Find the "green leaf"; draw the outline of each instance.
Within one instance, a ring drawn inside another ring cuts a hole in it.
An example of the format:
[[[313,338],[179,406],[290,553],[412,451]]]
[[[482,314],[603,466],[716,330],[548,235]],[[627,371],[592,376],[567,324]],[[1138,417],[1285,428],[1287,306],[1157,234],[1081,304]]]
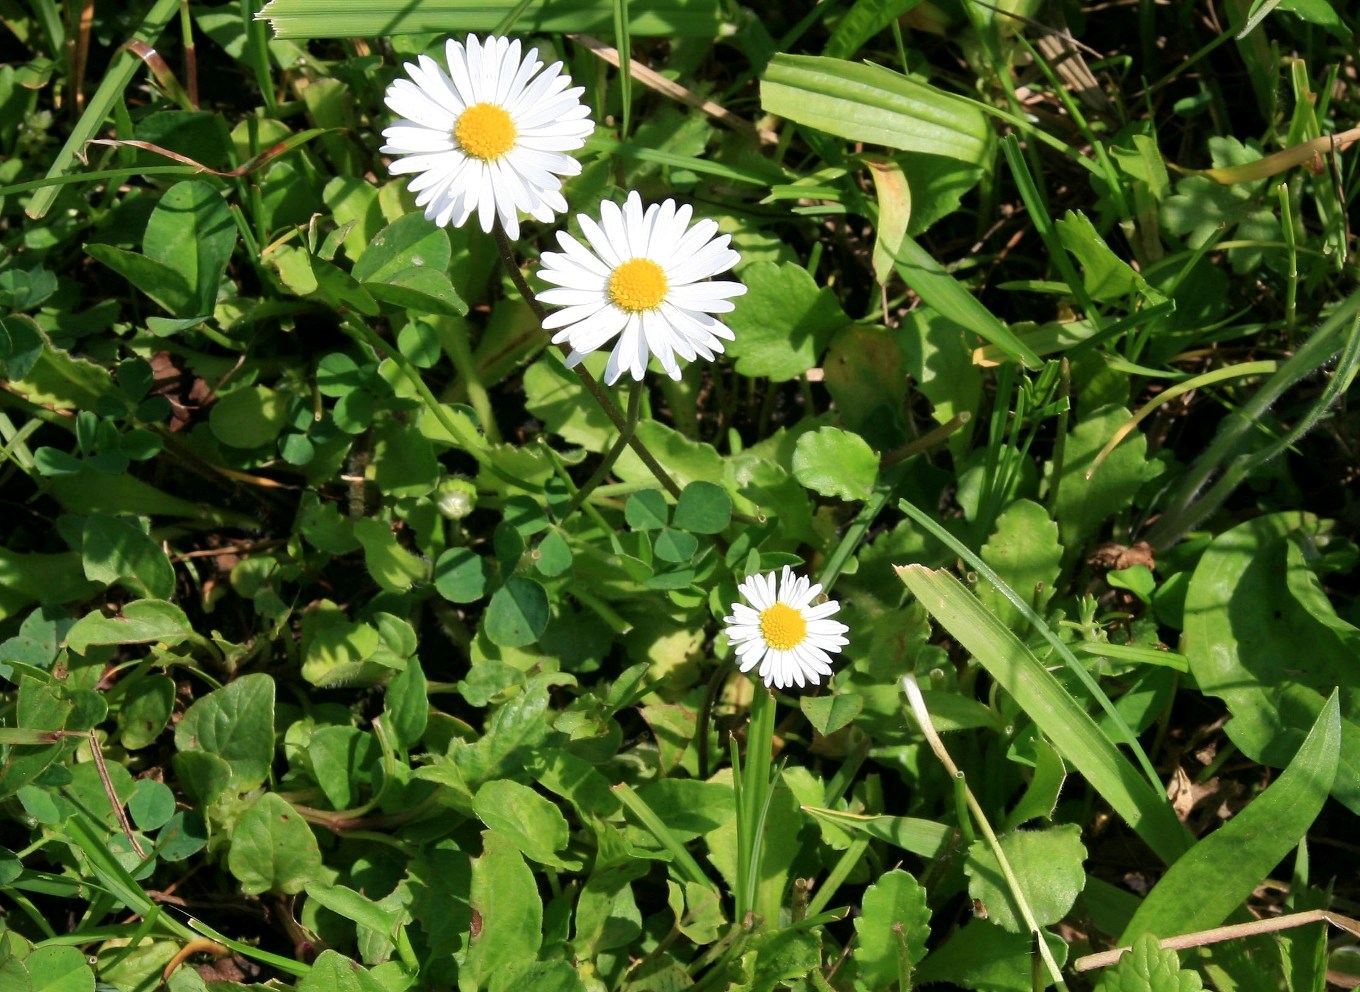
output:
[[[482,629],[493,644],[502,647],[520,647],[535,642],[546,628],[550,613],[547,594],[542,585],[533,579],[521,576],[512,576],[492,597],[483,619]]]
[[[801,710],[820,734],[829,735],[848,725],[859,715],[863,708],[863,700],[860,695],[838,693],[833,695],[819,696],[801,696],[799,702]]]
[[[329,948],[322,952],[311,966],[311,971],[297,982],[296,992],[392,992],[389,988],[379,981],[365,967]]]
[[[397,913],[384,908],[355,890],[343,885],[331,884],[319,881],[310,883],[305,887],[308,896],[338,915],[372,931],[390,938],[395,936],[401,920]]]
[[[416,657],[407,658],[406,667],[390,680],[384,699],[385,721],[393,746],[408,749],[420,741],[428,725],[430,705],[428,697],[427,682],[422,666]]]
[[[684,487],[677,502],[672,523],[675,528],[695,534],[717,534],[726,529],[731,520],[732,510],[732,499],[724,488],[711,482],[695,481]]]
[[[535,550],[535,567],[542,574],[549,577],[554,577],[564,574],[572,568],[573,554],[567,541],[558,531],[553,530],[546,535]]]
[[[1135,941],[1130,949],[1120,959],[1116,967],[1106,972],[1101,985],[1103,992],[1200,992],[1204,985],[1197,971],[1181,969],[1177,952],[1170,949],[1161,949],[1157,937],[1145,933]]]
[[[78,654],[84,654],[91,645],[101,645],[157,642],[172,646],[181,643],[194,635],[185,613],[177,606],[164,600],[144,599],[126,603],[119,615],[107,617],[98,612],[88,614],[75,623],[67,635],[67,647]]]
[[[826,287],[819,287],[806,270],[793,262],[776,263],[759,261],[746,266],[740,274],[749,291],[736,301],[735,309],[725,319],[737,337],[726,345],[726,352],[736,360],[737,371],[746,376],[766,376],[775,381],[785,381],[799,376],[815,365],[831,336],[850,322],[832,291]]]
[[[427,33],[470,32],[488,33],[502,29],[506,18],[516,13],[515,31],[533,34],[580,32],[610,35],[614,26],[612,0],[514,0],[484,0],[473,7],[460,0],[424,0],[419,4],[393,9],[387,0],[349,0],[342,9],[301,0],[271,0],[257,16],[270,20],[278,38],[364,37]],[[630,35],[714,38],[720,23],[717,0],[630,0],[627,7]]]
[[[99,514],[93,514],[86,518],[82,534],[81,557],[86,578],[109,585],[122,582],[134,593],[149,598],[164,599],[173,594],[175,586],[174,569],[161,546],[139,527],[129,521]]]
[[[897,412],[903,409],[907,391],[904,358],[895,336],[885,328],[852,325],[844,328],[833,337],[823,360],[824,381],[846,426],[861,433],[868,433],[880,447],[897,443],[900,437],[895,428]]]
[[[143,243],[145,257],[176,272],[190,292],[191,304],[187,311],[175,315],[185,317],[213,312],[220,282],[235,246],[237,230],[229,209],[220,193],[206,182],[190,180],[177,183],[161,196],[148,221]]]
[[[365,564],[370,575],[385,591],[396,593],[405,592],[417,583],[426,581],[429,576],[429,567],[426,561],[400,545],[391,527],[379,517],[364,517],[354,523],[354,536],[363,548]]]
[[[301,892],[307,883],[317,879],[322,871],[321,853],[311,828],[288,802],[274,792],[262,794],[239,819],[231,833],[231,844],[227,856],[227,868],[241,883],[242,891],[249,895],[271,892],[294,894]]]
[[[210,429],[219,442],[233,448],[249,449],[272,443],[285,427],[287,420],[286,399],[274,390],[258,385],[235,390],[221,397],[211,408],[208,420]]]
[[[565,870],[579,870],[580,862],[563,860],[558,854],[568,845],[569,825],[556,806],[530,787],[505,779],[497,779],[484,784],[475,795],[473,807],[478,819],[511,842],[526,857],[541,864]]]
[[[473,860],[470,906],[481,922],[480,933],[469,938],[467,954],[459,973],[459,988],[481,989],[486,987],[497,972],[536,958],[542,941],[543,909],[534,877],[513,841],[493,829],[483,833],[483,854]]]
[[[32,992],[93,992],[95,985],[95,976],[85,955],[76,947],[56,945],[36,947],[24,962],[30,975]]]
[[[943,156],[979,165],[992,157],[992,132],[988,121],[976,104],[918,80],[876,65],[851,63],[839,59],[778,53],[767,66],[761,84],[761,104],[765,112],[856,142],[881,145],[916,153]]]
[[[907,285],[919,295],[924,302],[948,320],[968,329],[999,349],[1008,357],[1032,369],[1040,368],[1043,364],[1034,351],[1014,334],[1007,325],[994,315],[917,242],[908,234],[904,234],[897,258],[897,270]]]
[[[200,750],[226,761],[231,767],[231,786],[240,794],[259,787],[268,777],[274,753],[274,710],[275,684],[272,677],[261,672],[243,676],[195,701],[187,710],[175,729],[175,746],[181,751]]]
[[[1323,711],[1325,696],[1333,686],[1352,685],[1355,649],[1322,615],[1321,603],[1308,609],[1293,590],[1315,582],[1301,556],[1290,555],[1295,541],[1312,545],[1319,539],[1317,522],[1307,515],[1291,512],[1258,517],[1221,533],[1203,554],[1192,576],[1185,597],[1183,650],[1197,685],[1205,694],[1223,699],[1232,717],[1225,729],[1232,742],[1253,760],[1281,768],[1295,755],[1307,730]],[[1351,811],[1360,812],[1360,712],[1352,699],[1346,697],[1341,724],[1340,762],[1332,791]],[[1308,658],[1308,666],[1297,665],[1298,658]]]
[[[1042,830],[1016,831],[1000,837],[1000,845],[1037,924],[1042,927],[1058,922],[1068,913],[1085,884],[1086,877],[1083,868],[1086,851],[1080,840],[1081,828],[1074,823]],[[1026,933],[1028,928],[993,850],[986,842],[978,840],[969,847],[964,869],[969,878],[969,895],[984,905],[993,923],[1011,932]]]
[[[420,211],[403,215],[377,233],[366,245],[361,256],[353,267],[352,276],[359,282],[387,282],[396,274],[413,267],[425,267],[441,272],[447,269],[451,258],[451,249],[447,232],[426,219]]]
[[[490,992],[518,992],[528,989],[538,992],[586,992],[586,986],[578,969],[566,960],[528,961],[519,963],[493,975],[491,979]]]
[[[18,314],[11,314],[0,318],[0,376],[12,380],[23,380],[31,371],[43,353],[44,341],[37,324],[31,318]]]
[[[173,710],[175,687],[173,679],[160,674],[148,674],[127,683],[122,703],[118,710],[119,741],[126,750],[138,750],[151,744],[167,726]]]
[[[664,495],[657,489],[645,489],[632,494],[625,504],[625,521],[631,529],[641,531],[658,530],[667,526],[669,518],[669,510]]]
[[[882,155],[863,155],[863,161],[868,165],[874,182],[878,211],[872,260],[876,280],[882,285],[886,285],[893,272],[896,258],[900,251],[902,237],[909,229],[912,207],[912,191],[901,165],[891,157]]]
[[[823,427],[798,436],[792,462],[794,476],[804,486],[826,496],[832,496],[845,500],[865,500],[871,495],[877,478],[879,457],[860,436],[834,427]]]
[[[910,11],[919,4],[922,0],[857,0],[837,22],[824,51],[825,56],[843,59],[852,57],[863,44],[890,24]]]
[[[1082,418],[1068,434],[1059,491],[1054,512],[1059,528],[1061,543],[1070,553],[1078,549],[1086,538],[1096,533],[1106,519],[1129,506],[1145,478],[1147,469],[1146,439],[1137,429],[1121,442],[1088,479],[1087,474],[1102,446],[1133,416],[1122,407],[1112,406],[1102,408]]]
[[[391,419],[386,419],[374,428],[372,460],[373,482],[384,495],[398,499],[423,497],[434,490],[442,475],[442,468],[435,455],[431,441],[406,425]]]
[[[929,936],[930,911],[927,906],[925,890],[911,874],[896,868],[881,876],[864,892],[861,914],[853,921],[859,942],[855,957],[860,976],[873,988],[881,988],[900,983],[902,989],[911,988],[910,969],[926,955],[925,943]]]
[[[663,561],[674,563],[685,563],[690,561],[698,547],[698,539],[688,532],[671,528],[666,528],[657,534],[653,546],[653,550],[657,557]]]
[[[436,562],[434,574],[434,585],[439,594],[453,603],[472,603],[483,597],[492,570],[491,565],[485,558],[466,548],[451,548],[442,553]]]
[[[417,313],[434,313],[450,316],[462,316],[468,312],[468,306],[456,292],[446,273],[422,267],[411,267],[395,273],[384,282],[364,282],[362,288],[375,299],[402,310],[410,310]]]
[[[196,318],[207,316],[196,311],[197,301],[195,288],[188,285],[178,271],[143,255],[107,244],[89,244],[84,247],[87,254],[120,275],[170,313],[183,318]]]
[[[135,785],[135,790],[127,805],[129,814],[139,830],[148,831],[158,829],[171,819],[176,810],[176,800],[173,791],[163,783],[149,779],[138,779]]]
[[[1052,598],[1061,566],[1062,548],[1058,541],[1058,528],[1043,507],[1033,501],[1021,499],[1014,502],[997,517],[992,535],[980,551],[981,557],[1020,595],[1030,599],[1035,610],[1043,615],[1045,605]],[[990,583],[980,583],[977,595],[1003,624],[1014,630],[1024,630],[1024,621],[1019,610]]]
[[[913,565],[896,567],[898,576],[936,619],[1013,697],[1060,753],[1167,864],[1173,863],[1189,846],[1188,834],[1163,794],[1154,790],[1100,729],[1094,720],[1034,654],[951,573]]]
[[[1118,942],[1124,945],[1145,932],[1164,937],[1217,927],[1254,892],[1271,871],[1300,843],[1322,809],[1335,780],[1341,745],[1341,726],[1338,691],[1332,692],[1308,735],[1286,770],[1244,809],[1213,832],[1201,838],[1183,858],[1172,864],[1139,906]]]
[[[1063,246],[1081,264],[1084,288],[1091,298],[1098,301],[1117,300],[1135,292],[1154,294],[1144,278],[1114,252],[1100,235],[1091,221],[1082,212],[1069,210],[1055,224]]]

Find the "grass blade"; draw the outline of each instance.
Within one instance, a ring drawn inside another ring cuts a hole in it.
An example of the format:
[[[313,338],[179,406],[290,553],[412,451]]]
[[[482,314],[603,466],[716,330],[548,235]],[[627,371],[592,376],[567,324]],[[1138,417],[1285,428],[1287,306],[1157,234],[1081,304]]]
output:
[[[102,82],[65,143],[55,157],[46,175],[47,180],[64,176],[81,148],[98,132],[140,64],[139,60],[127,50],[120,50],[115,56]],[[152,45],[180,7],[180,0],[158,0],[143,18],[141,26],[131,39]],[[30,201],[26,209],[28,216],[35,220],[44,217],[55,201],[59,191],[55,185],[41,188]]]
[[[271,0],[257,16],[270,21],[278,38],[368,37],[431,32],[446,34],[493,31],[521,6],[520,0],[484,0],[472,6],[462,0],[423,0],[419,3],[394,4],[389,0]],[[629,3],[630,32],[636,36],[714,37],[720,24],[718,0],[635,0]],[[614,21],[614,0],[534,0],[518,18],[515,27],[522,33],[612,32]]]
[[[1195,844],[1192,855],[1173,865],[1145,898],[1118,941],[1123,946],[1147,931],[1163,938],[1219,925],[1300,842],[1321,810],[1331,790],[1338,766],[1341,743],[1341,726],[1338,692],[1334,690],[1289,766],[1269,788],[1224,825]]]
[[[952,573],[931,570],[919,565],[898,566],[898,576],[947,631],[966,648],[1002,687],[1010,694],[1060,752],[1168,865],[1188,849],[1191,840],[1163,794],[1155,789],[1119,751],[1094,720],[1020,640],[1009,630]]]

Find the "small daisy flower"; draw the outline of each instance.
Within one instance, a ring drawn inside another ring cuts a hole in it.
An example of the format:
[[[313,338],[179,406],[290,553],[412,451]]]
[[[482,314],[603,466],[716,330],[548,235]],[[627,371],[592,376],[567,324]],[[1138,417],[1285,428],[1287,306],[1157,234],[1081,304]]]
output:
[[[830,652],[839,653],[848,640],[843,636],[850,628],[831,618],[839,609],[838,601],[830,600],[816,606],[808,606],[822,591],[821,584],[810,584],[809,578],[796,576],[786,565],[776,586],[776,573],[752,575],[739,586],[740,593],[751,605],[740,603],[731,605],[732,615],[725,618],[727,636],[736,649],[740,670],[747,673],[759,664],[759,675],[769,687],[782,688],[819,684],[820,676],[832,674]]]
[[[389,166],[393,174],[418,173],[409,186],[428,219],[440,226],[462,226],[476,210],[482,231],[489,232],[497,215],[510,238],[518,238],[521,211],[547,224],[567,208],[560,177],[580,174],[581,164],[565,152],[581,148],[595,127],[581,101],[582,87],[573,88],[559,61],[540,73],[544,65],[533,48],[522,56],[520,40],[468,37],[466,47],[451,39],[446,46],[447,71],[426,54],[404,66],[411,79],[398,79],[386,90],[385,104],[404,119],[385,129],[382,152],[400,156]]]
[[[543,322],[546,330],[560,328],[551,340],[570,343],[569,368],[617,336],[604,378],[611,385],[627,370],[639,381],[654,353],[671,379],[681,378],[677,356],[691,362],[699,355],[711,361],[735,335],[711,314],[730,312],[734,307],[729,298],[746,293],[744,284],[727,281],[703,281],[734,266],[741,256],[728,247],[730,236],[716,237],[717,223],[706,218],[690,226],[692,208],[669,199],[643,209],[641,197],[634,190],[621,208],[610,200],[601,203],[599,223],[584,214],[578,217],[589,248],[564,231],[556,235],[564,253],[543,252],[539,277],[555,286],[536,295],[541,302],[562,307]]]

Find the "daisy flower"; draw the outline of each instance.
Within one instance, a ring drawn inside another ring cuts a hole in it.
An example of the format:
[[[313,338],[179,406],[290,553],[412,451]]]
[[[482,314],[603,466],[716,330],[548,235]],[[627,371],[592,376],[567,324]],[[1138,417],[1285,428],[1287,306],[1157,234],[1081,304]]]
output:
[[[521,211],[547,224],[567,208],[559,176],[579,175],[582,165],[565,152],[581,148],[595,127],[581,101],[582,87],[573,88],[559,61],[546,69],[533,48],[522,56],[520,40],[468,37],[466,47],[451,39],[446,46],[447,70],[428,55],[404,66],[411,79],[398,79],[386,90],[385,103],[403,119],[384,130],[383,152],[400,156],[389,166],[393,174],[417,173],[409,186],[428,219],[440,226],[462,226],[476,210],[482,231],[489,232],[497,215],[510,238],[518,238]]]
[[[559,329],[552,339],[554,343],[570,342],[569,367],[618,336],[606,368],[605,380],[612,385],[626,368],[635,380],[641,380],[651,354],[656,356],[670,378],[678,380],[681,374],[677,356],[691,362],[699,355],[709,360],[723,351],[723,339],[732,340],[733,332],[711,314],[729,312],[734,307],[729,298],[747,292],[741,282],[703,281],[734,266],[741,256],[728,247],[730,236],[716,237],[717,223],[706,218],[690,226],[692,208],[669,199],[644,209],[638,192],[632,191],[622,208],[611,201],[601,202],[599,223],[584,214],[577,217],[589,247],[563,231],[556,235],[564,252],[543,252],[539,277],[555,286],[536,295],[544,303],[563,307],[544,320],[545,330]]]
[[[809,578],[796,576],[786,565],[777,584],[775,572],[750,576],[739,587],[739,592],[751,605],[739,603],[731,605],[732,615],[725,618],[727,636],[736,649],[740,670],[747,672],[759,665],[759,675],[769,687],[782,688],[819,684],[820,676],[832,674],[830,652],[839,653],[848,640],[843,636],[850,628],[831,618],[839,609],[838,601],[829,600],[816,606],[809,605],[822,591],[821,584],[810,584]]]

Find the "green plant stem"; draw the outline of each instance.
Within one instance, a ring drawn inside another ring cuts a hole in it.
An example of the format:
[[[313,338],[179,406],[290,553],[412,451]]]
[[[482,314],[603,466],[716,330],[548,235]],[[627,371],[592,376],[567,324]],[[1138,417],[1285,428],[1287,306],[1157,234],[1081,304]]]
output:
[[[501,437],[494,415],[488,391],[483,382],[468,339],[468,325],[445,316],[436,318],[435,326],[444,350],[454,365],[467,391],[468,399],[477,415],[488,443],[500,443]]]
[[[539,488],[509,475],[493,463],[485,451],[482,439],[472,436],[451,417],[424,381],[418,370],[397,348],[387,342],[360,319],[351,315],[342,324],[342,328],[353,338],[391,359],[404,374],[437,421],[478,464],[516,486],[532,490]]]
[[[508,238],[498,221],[494,229],[499,250],[513,282],[542,325],[547,313],[528,285],[518,265]],[[626,424],[623,413],[585,366],[579,363],[573,369],[583,384],[620,433],[624,433]],[[661,485],[673,496],[679,498],[680,488],[636,435],[629,437],[628,443]]]
[[[736,922],[740,925],[748,913],[754,911],[761,873],[760,868],[763,856],[763,822],[769,796],[776,706],[773,694],[763,687],[755,686],[752,701],[738,817],[738,850],[739,868],[744,862],[745,870],[739,871],[745,886],[737,893],[738,901]]]
[[[587,481],[573,496],[570,502],[561,515],[560,520],[568,519],[582,504],[605,478],[631,438],[639,419],[644,388],[641,383],[635,383],[630,392],[626,423],[623,430]]]
[[[103,80],[63,146],[56,154],[46,176],[47,181],[63,176],[71,166],[81,148],[99,131],[108,115],[141,64],[140,59],[121,47],[114,56]],[[180,0],[158,0],[142,18],[140,27],[132,38],[152,45],[180,8]],[[31,219],[38,220],[45,216],[57,198],[56,186],[48,186],[39,190],[29,203],[25,211]]]

